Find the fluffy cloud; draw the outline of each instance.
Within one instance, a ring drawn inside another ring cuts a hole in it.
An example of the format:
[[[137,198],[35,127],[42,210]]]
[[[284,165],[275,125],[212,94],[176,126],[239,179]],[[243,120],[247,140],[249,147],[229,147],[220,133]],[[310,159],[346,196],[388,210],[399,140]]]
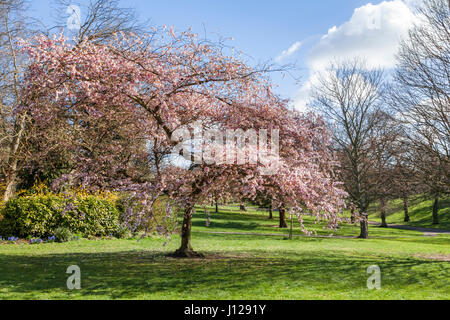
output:
[[[307,63],[310,73],[310,78],[300,90],[294,99],[294,104],[301,109],[305,107],[311,86],[315,78],[314,74],[324,69],[331,60],[339,60],[356,57],[365,58],[369,67],[393,68],[395,64],[395,56],[398,50],[400,38],[406,36],[409,29],[418,19],[411,7],[421,0],[393,0],[374,5],[370,3],[354,10],[352,17],[346,22],[339,26],[334,26],[328,30],[327,34],[323,35],[310,52],[307,59]]]
[[[386,1],[374,6],[370,3],[355,10],[351,19],[340,26],[334,26],[321,39],[312,51],[309,58],[308,63],[313,70],[323,69],[333,57],[342,58],[360,56],[366,58],[369,65],[389,68],[395,66],[395,53],[397,52],[399,39],[407,34],[408,30],[416,20],[416,17],[408,6],[402,0],[396,0],[392,1]]]
[[[283,51],[280,55],[275,58],[275,61],[279,63],[283,61],[285,59],[290,56],[297,51],[301,47],[302,43],[300,42],[296,42],[288,49]]]

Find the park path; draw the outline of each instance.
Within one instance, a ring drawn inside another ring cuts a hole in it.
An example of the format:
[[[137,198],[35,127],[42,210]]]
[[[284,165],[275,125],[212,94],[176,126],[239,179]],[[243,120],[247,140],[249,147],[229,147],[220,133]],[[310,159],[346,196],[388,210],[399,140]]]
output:
[[[438,229],[431,228],[417,227],[404,225],[388,224],[388,227],[391,228],[405,230],[409,230],[416,231],[424,233],[424,236],[435,236],[439,234],[450,234],[450,230]],[[371,225],[380,226],[381,224],[379,223],[370,221],[369,224]]]

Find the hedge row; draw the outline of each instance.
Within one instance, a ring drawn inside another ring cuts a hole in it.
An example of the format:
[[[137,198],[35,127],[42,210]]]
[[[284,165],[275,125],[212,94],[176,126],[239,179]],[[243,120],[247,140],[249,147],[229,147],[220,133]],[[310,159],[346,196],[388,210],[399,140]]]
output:
[[[30,237],[43,237],[54,236],[56,228],[63,227],[67,228],[72,232],[86,237],[93,236],[102,236],[115,235],[121,231],[120,220],[120,212],[113,201],[104,199],[96,196],[88,196],[69,198],[65,198],[61,195],[35,195],[27,197],[21,197],[9,200],[1,210],[0,231],[0,235],[5,236],[15,236],[23,238]]]

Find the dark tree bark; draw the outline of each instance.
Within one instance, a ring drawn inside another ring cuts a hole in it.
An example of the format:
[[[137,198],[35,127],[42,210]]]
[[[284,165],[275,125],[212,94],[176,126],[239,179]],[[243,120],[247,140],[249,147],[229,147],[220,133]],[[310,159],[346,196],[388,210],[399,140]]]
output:
[[[404,217],[404,222],[408,222],[410,221],[409,210],[408,197],[407,193],[404,193],[403,195],[403,199]]]
[[[182,228],[181,233],[181,245],[179,249],[171,256],[175,257],[184,258],[203,257],[203,255],[194,251],[193,250],[191,244],[191,236],[192,220],[193,206],[189,206],[185,208]]]
[[[352,224],[355,223],[355,209],[353,206],[351,209],[351,222]]]
[[[282,228],[287,228],[288,226],[287,227],[286,215],[286,211],[284,207],[281,207],[279,210],[280,223],[279,227]]]
[[[269,219],[272,220],[273,218],[273,213],[272,206],[270,206],[269,209]]]
[[[435,195],[433,207],[433,225],[435,225],[439,224],[438,209],[439,211],[439,193],[436,193]]]
[[[368,215],[364,213],[365,214],[361,214],[361,219],[360,226],[361,232],[358,238],[364,239],[368,239]]]
[[[240,205],[240,211],[247,211],[245,207],[245,205],[246,204],[242,203]]]
[[[215,204],[215,213],[218,213],[219,211],[218,205],[218,201],[216,199]]]
[[[381,218],[382,222],[380,227],[385,228],[389,227],[388,226],[386,220],[386,202],[384,197],[383,196],[380,200]]]

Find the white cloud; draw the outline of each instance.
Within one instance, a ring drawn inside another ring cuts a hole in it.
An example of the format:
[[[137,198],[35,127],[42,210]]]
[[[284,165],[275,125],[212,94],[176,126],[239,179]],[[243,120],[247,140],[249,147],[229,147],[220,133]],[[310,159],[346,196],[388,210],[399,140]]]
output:
[[[289,49],[283,51],[280,55],[275,58],[275,61],[279,63],[296,52],[302,45],[302,43],[298,41],[299,42],[295,42]]]
[[[355,9],[354,13],[350,20],[339,26],[335,26],[329,30],[327,34],[323,36],[319,42],[313,49],[308,60],[308,63],[312,69],[323,69],[329,62],[332,58],[347,58],[359,56],[366,58],[369,65],[389,68],[395,66],[395,54],[397,51],[400,38],[406,35],[409,29],[416,20],[416,17],[407,5],[402,0],[396,0],[392,1],[385,1],[377,5],[368,4],[359,8]]]
[[[405,4],[412,9],[414,9],[422,5],[423,5],[424,1],[425,0],[404,0]]]
[[[351,19],[341,25],[331,27],[326,34],[322,36],[310,52],[307,59],[307,63],[310,73],[310,78],[299,91],[294,100],[294,105],[300,109],[304,109],[315,74],[328,66],[331,60],[351,59],[357,57],[366,59],[369,67],[393,68],[396,62],[395,57],[399,47],[399,40],[407,35],[409,29],[419,18],[412,12],[412,6],[422,0],[393,0],[374,5],[370,3],[355,9]]]

